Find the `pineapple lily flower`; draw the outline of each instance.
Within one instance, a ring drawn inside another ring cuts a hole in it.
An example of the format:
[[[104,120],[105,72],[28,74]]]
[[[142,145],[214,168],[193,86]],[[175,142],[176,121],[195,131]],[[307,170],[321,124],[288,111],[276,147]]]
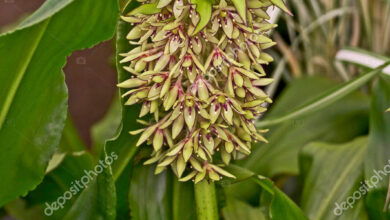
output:
[[[146,123],[146,128],[129,132],[133,135],[141,134],[137,147],[145,143],[153,145],[153,154],[144,164],[157,163],[155,174],[160,173],[170,166],[181,182],[191,180],[198,182],[204,179],[219,180],[224,176],[234,178],[234,176],[223,169],[223,165],[228,165],[232,159],[239,159],[250,154],[252,142],[268,142],[262,135],[263,131],[257,130],[253,121],[266,110],[263,104],[273,102],[261,88],[272,83],[272,79],[264,78],[266,74],[262,66],[272,61],[272,57],[263,51],[275,44],[267,35],[267,31],[276,26],[267,22],[268,16],[265,9],[274,5],[273,0],[254,0],[242,1],[247,7],[245,13],[237,11],[233,2],[224,0],[214,3],[209,2],[210,13],[200,12],[200,0],[151,0],[121,18],[134,26],[127,36],[130,43],[137,46],[127,53],[121,54],[124,58],[120,62],[127,65],[123,67],[132,76],[127,80],[118,84],[119,87],[129,89],[123,96],[127,98],[125,105],[142,104],[139,118],[153,113],[151,121]]]

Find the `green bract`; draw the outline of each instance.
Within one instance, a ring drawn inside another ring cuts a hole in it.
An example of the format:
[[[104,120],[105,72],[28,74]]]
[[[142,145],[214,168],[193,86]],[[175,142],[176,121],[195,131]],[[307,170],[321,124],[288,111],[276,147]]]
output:
[[[267,8],[274,5],[271,1],[265,0],[235,1],[231,2],[223,0],[216,2],[208,0],[185,1],[181,0],[150,1],[121,18],[134,26],[127,36],[130,43],[137,46],[127,53],[123,53],[121,63],[129,63],[124,67],[129,73],[129,79],[117,85],[130,90],[123,96],[127,98],[126,106],[142,102],[140,118],[153,113],[153,119],[139,122],[147,125],[145,129],[129,132],[133,135],[141,134],[137,147],[145,142],[152,145],[154,150],[149,160],[145,164],[157,163],[156,174],[161,172],[170,166],[181,181],[193,180],[198,182],[204,179],[219,180],[223,176],[235,178],[217,163],[228,165],[231,159],[239,159],[251,153],[251,142],[266,141],[254,124],[254,120],[266,110],[262,104],[273,102],[261,88],[273,82],[272,78],[264,78],[266,74],[262,66],[272,61],[272,57],[263,50],[276,44],[265,34],[275,26],[266,21],[269,17],[266,12]]]

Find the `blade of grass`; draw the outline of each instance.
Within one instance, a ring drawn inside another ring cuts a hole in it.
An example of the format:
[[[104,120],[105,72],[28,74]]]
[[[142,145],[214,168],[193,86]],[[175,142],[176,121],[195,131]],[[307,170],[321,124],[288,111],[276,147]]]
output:
[[[292,111],[288,114],[278,117],[272,117],[266,120],[260,121],[255,125],[258,127],[267,127],[281,123],[286,121],[295,119],[302,116],[319,110],[339,100],[349,94],[355,90],[368,82],[375,76],[383,70],[390,62],[386,62],[386,63],[377,68],[350,81],[337,88],[327,91],[310,101],[308,103],[297,109]]]
[[[310,0],[310,4],[311,4],[313,10],[316,17],[317,19],[322,13],[321,8],[318,1],[314,0]],[[324,35],[327,36],[328,32],[327,27],[325,25],[321,25],[321,28]]]
[[[292,40],[291,49],[293,52],[297,50],[299,45],[299,43],[301,43],[305,36],[309,34],[322,24],[331,20],[352,12],[352,9],[348,8],[340,8],[333,10],[323,15],[314,21],[304,29],[300,32],[300,33],[296,38]],[[278,63],[277,67],[272,75],[275,76],[275,81],[271,85],[267,87],[267,94],[270,94],[271,98],[275,91],[280,80],[280,78],[285,68],[287,55],[285,53]]]
[[[390,59],[386,57],[380,56],[371,52],[363,50],[356,48],[347,48],[339,51],[336,55],[336,59],[340,61],[343,61],[356,64],[362,66],[367,67],[371,69],[377,68],[385,63],[385,62],[390,60]],[[384,73],[390,75],[390,65],[382,69],[383,74]]]
[[[284,54],[290,66],[292,74],[295,77],[300,77],[302,74],[301,68],[297,58],[295,54],[293,52],[290,47],[288,47],[286,42],[283,39],[278,33],[275,33],[274,38],[280,51]]]
[[[360,0],[361,9],[363,16],[364,21],[365,29],[367,35],[367,39],[371,45],[372,43],[372,29],[370,15],[369,11],[370,5],[369,0]]]
[[[390,1],[387,1],[386,5],[386,9],[385,16],[386,14],[384,21],[385,19],[384,26],[384,32],[383,39],[388,39],[389,39],[390,35]],[[384,43],[383,41],[384,45],[383,50],[385,51],[389,49],[390,43],[388,40],[385,41]]]

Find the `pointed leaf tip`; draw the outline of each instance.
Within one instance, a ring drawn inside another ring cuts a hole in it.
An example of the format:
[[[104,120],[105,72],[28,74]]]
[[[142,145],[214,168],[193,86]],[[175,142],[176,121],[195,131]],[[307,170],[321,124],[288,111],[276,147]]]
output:
[[[236,9],[240,16],[243,20],[246,25],[247,22],[247,13],[246,15],[247,7],[247,1],[245,0],[232,0],[233,3],[236,8]]]
[[[196,5],[196,10],[198,13],[200,17],[200,19],[193,33],[192,32],[192,36],[196,35],[198,33],[207,25],[211,18],[212,8],[212,2],[209,0],[193,0],[192,3]]]
[[[282,0],[270,0],[272,3],[278,7],[291,16],[293,16],[293,15],[289,9],[287,7],[284,1]]]

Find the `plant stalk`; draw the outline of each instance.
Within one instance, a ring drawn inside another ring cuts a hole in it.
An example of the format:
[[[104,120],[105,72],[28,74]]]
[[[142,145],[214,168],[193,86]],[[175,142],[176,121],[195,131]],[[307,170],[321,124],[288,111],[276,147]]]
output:
[[[197,219],[200,220],[217,220],[219,219],[218,214],[218,208],[217,203],[216,192],[214,182],[209,182],[205,180],[202,181],[194,185],[195,192],[195,196],[197,212]]]

